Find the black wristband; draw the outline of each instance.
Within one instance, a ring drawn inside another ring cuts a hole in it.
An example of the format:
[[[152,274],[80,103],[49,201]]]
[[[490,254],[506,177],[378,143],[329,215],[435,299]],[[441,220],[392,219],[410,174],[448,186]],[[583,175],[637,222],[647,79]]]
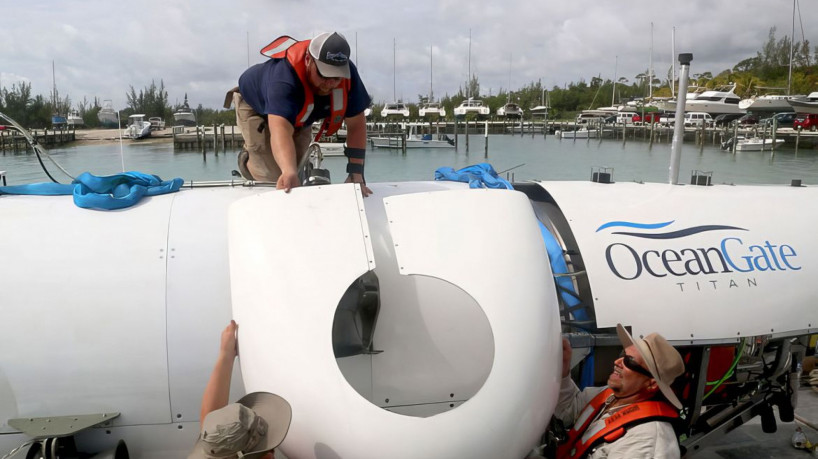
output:
[[[364,174],[364,166],[363,164],[353,163],[348,163],[346,167],[346,172],[349,174],[355,173],[363,176]]]
[[[344,155],[349,158],[354,159],[364,159],[366,151],[364,148],[358,148],[344,147]]]

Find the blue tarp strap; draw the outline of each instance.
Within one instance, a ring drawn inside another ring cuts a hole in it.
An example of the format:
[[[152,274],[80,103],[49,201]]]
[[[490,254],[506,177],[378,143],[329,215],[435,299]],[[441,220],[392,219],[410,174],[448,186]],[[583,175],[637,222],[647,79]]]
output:
[[[440,167],[435,172],[435,180],[441,181],[445,180],[469,183],[470,188],[503,188],[513,190],[513,186],[507,181],[501,178],[489,163],[479,163],[456,171],[450,167]],[[547,250],[553,274],[562,274],[569,273],[564,257],[563,250],[555,238],[542,222],[538,220],[540,231]],[[579,320],[588,320],[588,314],[583,308],[573,308],[581,303],[574,293],[574,287],[571,278],[563,276],[554,278],[561,297],[567,308],[576,309],[573,313],[575,318]]]
[[[180,177],[167,181],[162,181],[158,176],[132,171],[108,176],[95,176],[87,172],[80,175],[70,184],[42,183],[0,187],[0,194],[21,195],[73,195],[74,202],[78,207],[91,209],[106,210],[120,209],[132,206],[139,202],[142,197],[164,194],[178,191],[184,182]]]
[[[497,189],[502,188],[512,190],[513,188],[509,182],[499,176],[490,164],[486,163],[479,163],[456,171],[450,167],[444,167],[438,168],[435,172],[435,180],[442,181],[453,181],[469,183],[470,188],[493,188]]]

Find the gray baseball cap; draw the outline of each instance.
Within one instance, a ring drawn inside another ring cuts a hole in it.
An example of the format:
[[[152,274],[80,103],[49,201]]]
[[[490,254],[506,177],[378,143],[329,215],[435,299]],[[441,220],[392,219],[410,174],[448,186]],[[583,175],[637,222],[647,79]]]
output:
[[[311,40],[309,47],[309,53],[316,63],[320,75],[326,78],[350,78],[349,60],[350,54],[350,48],[348,43],[342,35],[336,32],[326,32],[318,35]]]
[[[291,408],[288,402],[277,395],[265,392],[256,392],[246,395],[236,402],[207,414],[202,424],[200,436],[188,459],[223,459],[240,457],[248,459],[256,459],[271,451],[283,441],[288,431],[291,419]]]

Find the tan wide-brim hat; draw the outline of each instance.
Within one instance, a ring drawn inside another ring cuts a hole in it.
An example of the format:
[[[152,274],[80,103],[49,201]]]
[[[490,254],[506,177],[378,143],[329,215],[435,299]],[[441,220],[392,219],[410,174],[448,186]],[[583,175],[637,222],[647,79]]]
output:
[[[677,377],[683,374],[685,370],[683,360],[679,352],[659,334],[651,333],[643,339],[634,339],[621,324],[617,324],[617,334],[624,348],[634,345],[641,356],[663,395],[678,409],[682,409],[682,404],[670,386]]]
[[[241,452],[246,459],[258,459],[275,448],[284,440],[289,428],[292,414],[290,404],[280,396],[266,392],[255,392],[246,395],[236,402],[208,414],[204,420],[201,435],[188,459],[208,459],[218,457],[224,457]]]

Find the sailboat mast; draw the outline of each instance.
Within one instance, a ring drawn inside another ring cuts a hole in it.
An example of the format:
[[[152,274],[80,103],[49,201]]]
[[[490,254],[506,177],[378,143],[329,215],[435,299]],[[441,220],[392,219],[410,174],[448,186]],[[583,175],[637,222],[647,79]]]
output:
[[[612,87],[613,86],[611,107],[615,105],[616,83],[618,67],[618,54],[615,58],[615,70]]]
[[[397,101],[396,94],[396,40],[393,36],[393,101]]]
[[[469,38],[468,59],[468,72],[467,93],[467,99],[471,99],[470,93],[471,81],[471,67],[470,63],[471,53],[471,28],[469,31]]]
[[[787,95],[791,95],[792,71],[792,67],[794,48],[794,32],[795,20],[796,4],[797,0],[793,0],[792,24],[791,41],[790,48],[789,65],[788,78],[787,91]]]
[[[428,102],[430,103],[434,101],[433,92],[433,47],[434,46],[430,45],[430,87],[429,100]]]
[[[675,25],[672,29],[672,53],[671,57],[672,65],[672,75],[670,87],[671,87],[671,96],[675,98],[676,91],[675,93],[676,70],[676,64],[675,41]]]
[[[652,99],[652,92],[653,70],[653,63],[652,59],[653,55],[653,37],[654,25],[651,21],[651,39],[650,46],[649,69],[649,73],[648,77],[649,83],[649,93],[648,95],[649,99]]]
[[[52,102],[53,108],[56,114],[57,109],[56,102],[57,97],[57,93],[55,75],[55,64],[53,60],[52,61],[52,80],[53,84],[52,95]]]
[[[509,65],[509,79],[508,90],[507,103],[510,103],[510,99],[511,77],[512,54],[510,52]]]

